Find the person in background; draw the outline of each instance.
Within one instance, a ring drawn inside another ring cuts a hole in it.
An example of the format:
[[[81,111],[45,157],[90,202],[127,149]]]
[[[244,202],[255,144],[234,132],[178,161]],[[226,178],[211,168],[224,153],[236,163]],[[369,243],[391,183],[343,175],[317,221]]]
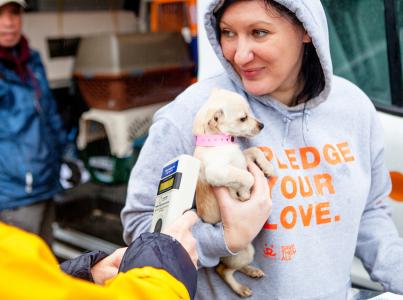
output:
[[[198,218],[194,212],[188,211],[162,233],[144,233],[127,248],[119,249],[109,256],[99,251],[84,254],[75,259],[62,263],[61,268],[65,273],[61,271],[57,262],[48,247],[36,236],[0,222],[0,299],[28,299],[32,300],[79,299],[131,299],[193,299],[196,291],[197,275],[196,265],[197,261],[196,242],[191,233],[191,228]],[[98,284],[87,282],[92,281]]]
[[[158,171],[166,161],[180,154],[192,154],[195,146],[192,125],[195,114],[208,98],[213,88],[222,88],[237,92],[247,99],[255,116],[266,125],[261,133],[252,139],[238,141],[242,149],[258,145],[275,167],[275,174],[269,182],[255,178],[254,191],[262,189],[261,185],[269,186],[273,203],[271,213],[266,214],[253,197],[248,201],[241,203],[231,198],[225,188],[217,188],[216,194],[221,211],[222,222],[213,225],[199,221],[193,228],[200,264],[196,299],[236,299],[236,294],[220,278],[212,267],[216,266],[222,256],[231,256],[251,242],[256,250],[253,265],[264,271],[266,276],[259,279],[254,278],[253,268],[245,269],[235,277],[242,284],[230,283],[239,295],[253,299],[346,299],[351,285],[350,273],[354,255],[360,258],[373,280],[381,283],[386,291],[403,294],[403,243],[390,216],[386,201],[391,189],[389,173],[385,165],[382,129],[373,104],[364,92],[352,83],[333,74],[325,12],[319,0],[211,0],[204,19],[208,39],[225,71],[194,84],[156,114],[147,139],[131,175],[125,207],[122,212],[125,241],[130,242],[149,227],[154,201],[151,192],[156,190],[159,176]],[[261,197],[270,201],[267,190],[262,190]],[[248,116],[241,116],[240,121],[246,120]],[[262,216],[267,218],[260,224]],[[219,117],[216,122],[220,126]]]
[[[60,190],[59,177],[62,155],[66,137],[62,122],[57,110],[57,106],[50,90],[45,71],[38,52],[30,48],[27,40],[22,34],[22,18],[23,10],[26,5],[25,1],[21,0],[8,1],[0,0],[0,220],[6,223],[14,225],[39,235],[50,245],[52,237],[51,224],[54,218],[53,203],[52,198]]]

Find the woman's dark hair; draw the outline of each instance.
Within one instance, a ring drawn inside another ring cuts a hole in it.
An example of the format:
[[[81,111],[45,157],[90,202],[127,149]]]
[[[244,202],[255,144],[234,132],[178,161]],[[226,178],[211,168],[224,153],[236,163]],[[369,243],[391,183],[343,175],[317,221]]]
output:
[[[301,70],[300,74],[305,82],[302,90],[296,97],[295,102],[296,104],[303,103],[319,95],[325,86],[325,79],[322,67],[321,65],[315,48],[311,42],[305,44]],[[268,8],[268,9],[273,8],[276,12],[290,20],[290,21],[303,27],[301,21],[296,17],[294,13],[282,5],[272,0],[263,0]],[[219,25],[222,17],[227,8],[233,4],[240,1],[248,1],[246,0],[226,0],[214,13],[216,20],[216,31],[219,42],[221,38],[221,31]]]

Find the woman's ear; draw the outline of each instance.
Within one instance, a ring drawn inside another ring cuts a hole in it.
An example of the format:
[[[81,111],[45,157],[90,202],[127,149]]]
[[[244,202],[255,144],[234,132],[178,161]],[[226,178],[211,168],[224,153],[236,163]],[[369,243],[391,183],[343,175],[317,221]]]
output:
[[[303,39],[303,43],[311,43],[312,41],[311,37],[309,36],[306,30],[305,29]]]

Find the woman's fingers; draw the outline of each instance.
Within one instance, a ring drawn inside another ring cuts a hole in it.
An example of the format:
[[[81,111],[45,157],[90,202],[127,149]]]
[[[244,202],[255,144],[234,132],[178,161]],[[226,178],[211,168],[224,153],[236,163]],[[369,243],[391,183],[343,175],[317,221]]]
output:
[[[259,232],[271,213],[271,209],[272,203],[270,197],[270,189],[267,179],[264,174],[255,163],[248,163],[248,169],[254,178],[254,182],[250,199],[243,202],[232,198],[226,187],[214,187],[213,190],[219,205],[222,221],[224,228],[224,237],[227,245],[231,251],[236,252],[244,248]]]
[[[183,215],[181,219],[181,220],[184,224],[184,227],[185,225],[190,231],[192,227],[199,219],[198,215],[193,211],[186,211]]]
[[[260,168],[253,162],[249,162],[247,166],[248,170],[252,173],[253,176],[254,174],[254,177],[258,176],[260,173],[264,175]]]
[[[249,163],[248,166],[248,170],[251,172],[255,179],[255,182],[252,188],[252,194],[263,195],[271,196],[270,195],[270,190],[269,186],[268,181],[264,174],[258,166],[254,163]]]
[[[227,188],[225,187],[219,186],[221,187],[213,187],[213,191],[217,200],[218,200],[219,205],[222,204],[230,202],[232,199]]]

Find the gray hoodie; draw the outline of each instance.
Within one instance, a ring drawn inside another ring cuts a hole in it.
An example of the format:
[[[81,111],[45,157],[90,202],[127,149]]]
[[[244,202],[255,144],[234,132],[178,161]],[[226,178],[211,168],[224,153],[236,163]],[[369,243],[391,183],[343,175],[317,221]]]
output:
[[[207,99],[212,89],[218,87],[235,91],[246,97],[254,113],[265,125],[263,131],[253,139],[239,141],[242,148],[260,145],[274,165],[276,174],[270,182],[273,202],[273,212],[264,227],[253,242],[256,250],[254,264],[266,272],[266,278],[252,279],[240,274],[235,275],[239,280],[253,289],[252,299],[345,299],[350,285],[350,270],[354,254],[361,258],[372,279],[380,282],[388,290],[403,294],[403,240],[399,238],[384,201],[390,191],[390,178],[384,163],[382,131],[374,107],[366,95],[351,82],[333,75],[328,39],[327,22],[320,0],[276,0],[295,13],[311,37],[324,71],[326,83],[324,90],[305,105],[287,107],[269,96],[255,97],[244,90],[240,79],[231,66],[223,57],[215,32],[215,19],[212,12],[218,1],[213,0],[205,17],[208,38],[226,72],[192,85],[172,102],[156,113],[149,135],[131,175],[126,205],[122,213],[125,241],[130,242],[143,232],[149,230],[157,187],[163,164],[181,154],[192,154],[194,149],[194,138],[192,134],[193,117]],[[197,299],[234,299],[238,298],[217,275],[212,267],[218,263],[219,257],[231,255],[224,241],[222,224],[211,225],[200,222],[193,227],[193,233],[196,238],[200,264]]]

